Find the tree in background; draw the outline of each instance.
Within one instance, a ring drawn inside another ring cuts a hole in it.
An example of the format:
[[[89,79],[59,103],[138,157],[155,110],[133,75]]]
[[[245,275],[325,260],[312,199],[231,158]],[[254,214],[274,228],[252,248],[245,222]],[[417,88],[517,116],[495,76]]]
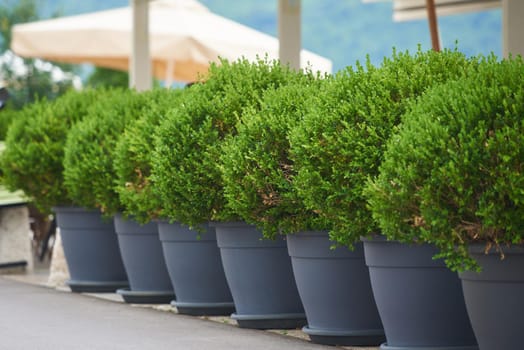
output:
[[[69,66],[59,66],[37,59],[25,59],[17,56],[9,50],[12,36],[12,28],[14,24],[38,20],[38,9],[35,0],[21,0],[17,1],[7,0],[0,5],[0,84],[8,89],[10,96],[8,108],[17,110],[39,98],[54,99],[72,87],[77,77],[71,72],[63,71],[72,68]]]
[[[93,73],[87,78],[86,85],[94,88],[101,87],[120,87],[124,88],[128,87],[129,81],[129,77],[128,72],[99,67],[95,67]]]
[[[73,67],[69,65],[63,65],[59,66],[39,59],[26,59],[19,57],[9,50],[12,36],[12,28],[15,24],[38,20],[38,10],[35,0],[4,0],[0,5],[0,87],[4,87],[8,90],[9,96],[6,107],[0,113],[0,139],[4,138],[8,126],[13,118],[17,117],[17,111],[39,98],[45,98],[51,100],[59,96],[76,84],[82,85],[80,79],[71,71]]]
[[[38,20],[37,7],[34,0],[22,0],[16,1],[8,0],[4,0],[0,7],[0,51],[4,52],[9,49],[9,47],[11,40],[11,28],[14,24],[28,22]]]

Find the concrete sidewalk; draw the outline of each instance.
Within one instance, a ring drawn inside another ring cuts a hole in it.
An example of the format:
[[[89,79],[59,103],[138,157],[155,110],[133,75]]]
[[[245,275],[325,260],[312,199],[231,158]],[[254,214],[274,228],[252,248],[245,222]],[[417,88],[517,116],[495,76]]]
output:
[[[235,349],[262,350],[281,349],[286,350],[335,349],[334,347],[317,345],[300,339],[270,332],[244,329],[231,325],[146,307],[139,307],[85,295],[62,291],[20,282],[6,276],[0,276],[0,350],[58,350],[67,349],[84,350],[155,349],[186,350],[197,349],[230,350]]]

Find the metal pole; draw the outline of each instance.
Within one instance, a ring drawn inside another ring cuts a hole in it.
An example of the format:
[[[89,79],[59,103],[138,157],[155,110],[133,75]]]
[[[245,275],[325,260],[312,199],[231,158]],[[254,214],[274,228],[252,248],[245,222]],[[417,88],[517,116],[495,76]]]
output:
[[[170,88],[173,83],[173,79],[175,66],[175,63],[173,59],[169,59],[166,63],[165,83],[165,87],[168,88]]]
[[[510,54],[517,55],[524,55],[524,38],[522,34],[524,31],[524,21],[522,20],[524,17],[524,1],[520,0],[503,0],[502,3],[503,20],[502,21],[503,53],[504,57],[508,57]]]
[[[279,57],[282,64],[289,64],[290,67],[297,70],[300,69],[301,34],[301,0],[278,0],[278,25],[279,47]]]
[[[148,90],[152,88],[152,79],[151,64],[149,48],[149,0],[130,0],[130,4],[132,11],[132,25],[131,46],[131,50],[129,62],[129,71],[130,77],[129,82],[129,86],[139,91]]]

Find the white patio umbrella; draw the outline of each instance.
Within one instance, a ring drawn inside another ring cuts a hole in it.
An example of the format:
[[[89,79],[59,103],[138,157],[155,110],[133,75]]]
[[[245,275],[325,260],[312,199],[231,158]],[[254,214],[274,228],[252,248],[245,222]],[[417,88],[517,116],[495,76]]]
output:
[[[395,21],[405,21],[424,18],[427,17],[429,22],[433,48],[437,47],[440,48],[440,41],[438,32],[437,15],[448,15],[493,9],[501,6],[501,0],[393,0],[393,17]]]
[[[396,21],[404,21],[427,18],[428,20],[433,50],[440,51],[440,40],[438,30],[437,15],[444,15],[489,9],[500,6],[501,0],[393,0],[393,19]],[[378,2],[387,0],[363,0],[363,2]]]
[[[499,7],[501,6],[502,0],[434,0],[434,5],[437,15],[441,16],[487,10]],[[427,17],[427,0],[393,0],[393,19],[396,21],[406,21],[419,19],[423,19]],[[373,0],[364,0],[364,2],[373,2]]]
[[[502,50],[505,57],[511,54],[517,54],[524,55],[524,15],[524,0],[434,0],[434,10],[437,15],[450,15],[478,11],[482,11],[497,8],[502,8]],[[421,19],[428,17],[428,0],[389,0],[393,2],[393,19],[396,21],[403,21]],[[388,0],[362,0],[366,2],[389,1]]]
[[[278,59],[279,42],[276,38],[212,13],[205,6],[194,0],[157,0],[150,2],[149,15],[150,53],[153,74],[156,78],[186,82],[194,81],[199,73],[205,73],[211,61],[218,61],[219,57],[234,60],[243,57],[252,60],[267,54],[270,59]],[[91,63],[99,66],[124,70],[128,69],[131,50],[132,12],[130,7],[116,9],[81,15],[22,24],[14,26],[11,47],[14,52],[23,57],[37,57],[59,62],[78,63]],[[309,66],[314,70],[331,73],[332,65],[330,60],[303,49],[301,55],[301,67]]]

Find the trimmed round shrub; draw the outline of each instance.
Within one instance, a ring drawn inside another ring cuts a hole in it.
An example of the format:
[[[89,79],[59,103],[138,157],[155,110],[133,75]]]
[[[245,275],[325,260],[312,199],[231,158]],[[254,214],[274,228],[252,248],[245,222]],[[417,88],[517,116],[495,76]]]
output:
[[[90,90],[79,91],[71,90],[52,102],[44,100],[38,101],[18,112],[17,118],[13,121],[9,129],[6,141],[6,149],[1,158],[1,166],[3,170],[4,183],[12,190],[21,189],[34,203],[43,212],[48,214],[53,206],[73,204],[64,186],[63,169],[64,148],[67,133],[74,124],[83,119],[89,108],[106,93],[104,91]]]
[[[70,196],[74,202],[86,208],[98,208],[104,214],[109,216],[124,210],[115,188],[115,182],[116,176],[113,167],[113,154],[118,138],[122,133],[126,125],[139,118],[148,102],[148,93],[140,94],[133,90],[123,89],[113,89],[109,98],[102,99],[92,106],[88,114],[83,120],[72,127],[68,135],[65,148],[64,167],[64,182]]]
[[[377,175],[387,140],[400,122],[402,115],[413,98],[420,95],[430,86],[466,75],[472,62],[459,52],[447,50],[439,53],[433,51],[423,52],[419,50],[416,54],[394,52],[391,58],[386,58],[378,69],[368,62],[365,67],[357,64],[355,68],[350,67],[337,75],[320,96],[321,102],[312,107],[299,125],[290,132],[291,154],[297,174],[295,178],[296,186],[307,207],[323,216],[332,223],[331,239],[341,244],[351,246],[363,236],[380,233],[371,215],[362,192],[368,179]]]
[[[303,75],[302,79],[278,89],[266,91],[260,109],[252,108],[244,112],[243,122],[237,126],[238,134],[228,139],[222,147],[223,153],[221,158],[225,196],[232,211],[238,214],[247,222],[259,226],[266,238],[273,238],[278,234],[287,234],[307,230],[321,230],[330,228],[325,220],[306,208],[296,192],[293,182],[295,174],[294,164],[289,158],[289,146],[288,133],[290,129],[300,123],[309,106],[317,103],[316,97],[323,86],[329,82],[329,78],[317,79],[312,75]]]
[[[463,79],[435,87],[422,97],[405,116],[400,132],[390,140],[378,178],[370,183],[366,191],[372,211],[382,230],[389,238],[407,242],[425,241],[434,244],[442,251],[437,257],[442,257],[453,270],[475,269],[477,265],[467,254],[467,244],[474,242],[483,242],[504,251],[504,246],[524,241],[524,124],[524,63],[520,57],[499,62],[492,56],[481,62],[477,73]]]
[[[205,80],[192,85],[188,95],[181,107],[171,110],[166,119],[157,130],[153,160],[152,178],[162,197],[163,208],[166,217],[193,227],[208,221],[219,221],[238,220],[238,215],[226,208],[219,162],[222,141],[227,135],[236,134],[236,126],[240,122],[244,108],[259,108],[264,90],[273,89],[292,82],[298,78],[300,74],[280,65],[276,62],[259,61],[254,63],[245,60],[241,60],[231,63],[223,59],[220,64],[212,64]]]
[[[11,123],[15,120],[23,117],[24,113],[20,110],[17,110],[13,109],[8,106],[7,107],[1,110],[0,111],[0,140],[5,140],[7,133],[7,131]]]
[[[151,178],[151,157],[154,150],[154,133],[155,129],[165,117],[166,113],[180,102],[187,89],[157,89],[148,94],[151,100],[148,104],[148,108],[144,109],[140,118],[130,123],[119,138],[116,145],[113,159],[117,182],[116,189],[124,209],[124,214],[131,216],[138,221],[144,223],[163,216],[161,208],[162,204],[154,189],[154,184]]]

